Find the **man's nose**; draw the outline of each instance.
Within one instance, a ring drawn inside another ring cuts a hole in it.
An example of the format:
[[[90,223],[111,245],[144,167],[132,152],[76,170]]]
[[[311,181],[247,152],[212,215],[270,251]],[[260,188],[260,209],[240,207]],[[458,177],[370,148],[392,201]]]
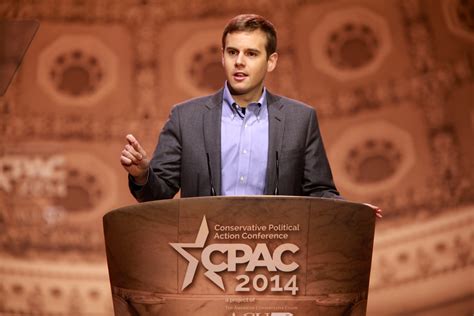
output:
[[[236,58],[235,61],[235,65],[237,66],[241,66],[245,65],[245,61],[244,57],[245,57],[243,53],[239,53]]]

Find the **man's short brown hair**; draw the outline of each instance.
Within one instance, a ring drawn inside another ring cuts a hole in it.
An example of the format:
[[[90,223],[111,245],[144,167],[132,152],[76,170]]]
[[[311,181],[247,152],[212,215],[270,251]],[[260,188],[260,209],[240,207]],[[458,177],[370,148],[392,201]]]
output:
[[[248,32],[257,30],[261,30],[265,33],[267,40],[266,47],[267,58],[272,54],[276,52],[277,44],[277,37],[275,28],[272,23],[263,17],[255,14],[241,14],[231,19],[226,26],[223,33],[222,38],[222,47],[225,48],[225,42],[227,34],[235,32]]]

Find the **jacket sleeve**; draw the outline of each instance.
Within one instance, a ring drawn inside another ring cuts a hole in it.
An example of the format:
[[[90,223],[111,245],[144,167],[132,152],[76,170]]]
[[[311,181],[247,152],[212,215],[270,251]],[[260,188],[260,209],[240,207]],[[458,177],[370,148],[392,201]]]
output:
[[[312,110],[309,119],[306,141],[305,147],[304,168],[303,191],[304,195],[319,197],[338,199],[342,199],[334,184],[332,174],[323,143],[315,110]]]
[[[150,168],[147,183],[142,186],[140,186],[133,182],[133,178],[129,175],[129,189],[133,196],[140,202],[173,198],[180,188],[181,164],[181,156],[182,150],[180,130],[180,126],[179,107],[174,107],[171,112],[169,119],[165,124],[160,134],[158,142],[152,158],[150,162]]]

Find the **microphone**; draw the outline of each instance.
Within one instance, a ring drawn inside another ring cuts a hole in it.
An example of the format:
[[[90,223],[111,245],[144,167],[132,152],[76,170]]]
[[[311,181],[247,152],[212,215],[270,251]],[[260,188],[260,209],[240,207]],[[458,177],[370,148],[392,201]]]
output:
[[[210,158],[209,153],[206,153],[207,159],[208,175],[209,175],[210,183],[210,195],[212,196],[216,196],[215,188],[214,188],[212,176],[210,164]]]
[[[277,150],[276,153],[276,184],[274,192],[274,195],[279,195],[279,155]]]

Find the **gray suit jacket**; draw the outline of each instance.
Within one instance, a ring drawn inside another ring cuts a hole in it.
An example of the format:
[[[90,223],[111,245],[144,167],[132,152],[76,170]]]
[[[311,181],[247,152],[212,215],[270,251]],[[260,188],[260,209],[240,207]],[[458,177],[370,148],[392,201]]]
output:
[[[144,186],[137,186],[129,176],[129,185],[131,192],[138,201],[146,201],[171,198],[181,189],[181,197],[209,196],[211,192],[211,175],[216,194],[220,196],[221,186],[221,118],[223,95],[223,89],[215,94],[190,100],[175,106],[172,110],[169,118],[162,130],[151,163],[148,181]],[[297,101],[267,92],[267,100],[269,120],[269,144],[265,194],[274,194],[277,178],[276,154],[278,151],[279,169],[278,190],[280,195],[311,196],[333,198],[340,198],[333,181],[331,172],[321,137],[315,110],[309,106]],[[209,155],[210,172],[209,173],[207,154]]]

